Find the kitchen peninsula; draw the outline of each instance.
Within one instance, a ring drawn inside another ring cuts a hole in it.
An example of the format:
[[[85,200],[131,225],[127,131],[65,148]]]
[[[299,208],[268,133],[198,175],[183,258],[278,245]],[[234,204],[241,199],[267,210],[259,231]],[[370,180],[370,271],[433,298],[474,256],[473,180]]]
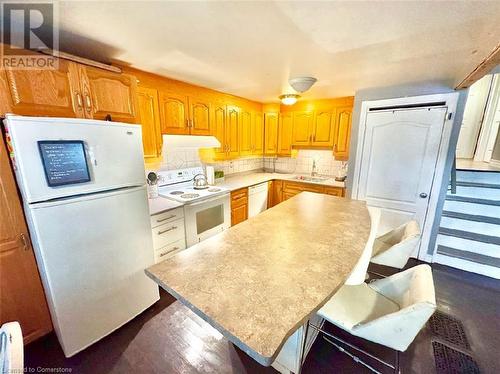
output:
[[[369,214],[364,202],[309,192],[304,192],[220,234],[191,247],[167,260],[146,269],[146,274],[167,291],[219,331],[229,340],[261,364],[267,366],[272,365],[286,341],[342,286],[360,258],[370,234],[371,226]]]

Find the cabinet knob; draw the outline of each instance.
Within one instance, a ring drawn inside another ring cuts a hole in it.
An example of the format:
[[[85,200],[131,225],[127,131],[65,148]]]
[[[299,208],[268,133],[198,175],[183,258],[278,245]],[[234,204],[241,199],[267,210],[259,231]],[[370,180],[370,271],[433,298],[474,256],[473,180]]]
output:
[[[420,198],[427,198],[428,194],[424,192],[423,192],[419,194]]]
[[[20,235],[20,239],[23,247],[23,251],[24,249],[25,251],[29,250],[28,239],[24,233],[22,233]]]

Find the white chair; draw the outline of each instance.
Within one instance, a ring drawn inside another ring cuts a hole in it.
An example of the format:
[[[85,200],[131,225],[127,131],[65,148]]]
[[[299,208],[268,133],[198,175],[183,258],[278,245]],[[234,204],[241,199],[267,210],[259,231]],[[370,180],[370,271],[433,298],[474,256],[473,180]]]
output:
[[[372,263],[403,269],[419,242],[421,233],[418,221],[412,220],[402,225],[375,239],[371,261]]]
[[[367,352],[325,331],[320,327],[308,324],[324,334],[325,339],[355,360],[378,374],[380,372],[347,350],[344,346],[354,349],[393,369],[399,374],[399,352],[404,352],[435,311],[436,307],[434,287],[431,269],[429,265],[419,265],[407,270],[382,279],[376,280],[368,284],[364,283],[354,286],[345,285],[318,311],[318,315],[333,324],[355,336],[389,347],[396,350],[396,364],[390,364]]]
[[[0,373],[24,373],[23,340],[21,328],[18,322],[9,322],[2,325],[0,329]]]

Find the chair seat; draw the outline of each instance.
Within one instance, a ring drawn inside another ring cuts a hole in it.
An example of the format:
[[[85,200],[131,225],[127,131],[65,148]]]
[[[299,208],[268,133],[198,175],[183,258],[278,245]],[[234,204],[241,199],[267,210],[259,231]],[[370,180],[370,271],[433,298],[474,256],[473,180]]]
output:
[[[389,249],[392,245],[382,241],[376,238],[374,241],[373,249],[372,253],[372,257],[374,257],[384,252]]]
[[[377,292],[371,288],[365,283],[359,285],[351,286],[344,285],[316,314],[333,324],[345,329],[350,330],[355,326],[361,323],[365,323],[391,313],[397,312],[401,309],[396,303]]]

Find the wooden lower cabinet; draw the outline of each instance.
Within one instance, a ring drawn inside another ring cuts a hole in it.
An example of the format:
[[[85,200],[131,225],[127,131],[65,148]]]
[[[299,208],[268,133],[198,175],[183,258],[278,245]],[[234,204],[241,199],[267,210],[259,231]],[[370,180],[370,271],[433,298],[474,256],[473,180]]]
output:
[[[231,225],[233,226],[241,222],[245,221],[248,217],[248,188],[245,187],[231,192]]]
[[[345,188],[337,187],[332,187],[327,186],[325,189],[324,193],[330,195],[341,197],[345,197]]]
[[[326,186],[308,183],[299,182],[282,180],[274,180],[269,182],[268,195],[268,208],[272,207],[304,191],[320,193],[341,197],[345,197],[345,188],[332,186]]]
[[[26,344],[52,331],[52,325],[44,292],[39,275],[28,231],[14,178],[9,162],[8,153],[4,145],[0,143],[0,277],[0,324],[11,321],[18,321],[21,326],[24,342]]]

